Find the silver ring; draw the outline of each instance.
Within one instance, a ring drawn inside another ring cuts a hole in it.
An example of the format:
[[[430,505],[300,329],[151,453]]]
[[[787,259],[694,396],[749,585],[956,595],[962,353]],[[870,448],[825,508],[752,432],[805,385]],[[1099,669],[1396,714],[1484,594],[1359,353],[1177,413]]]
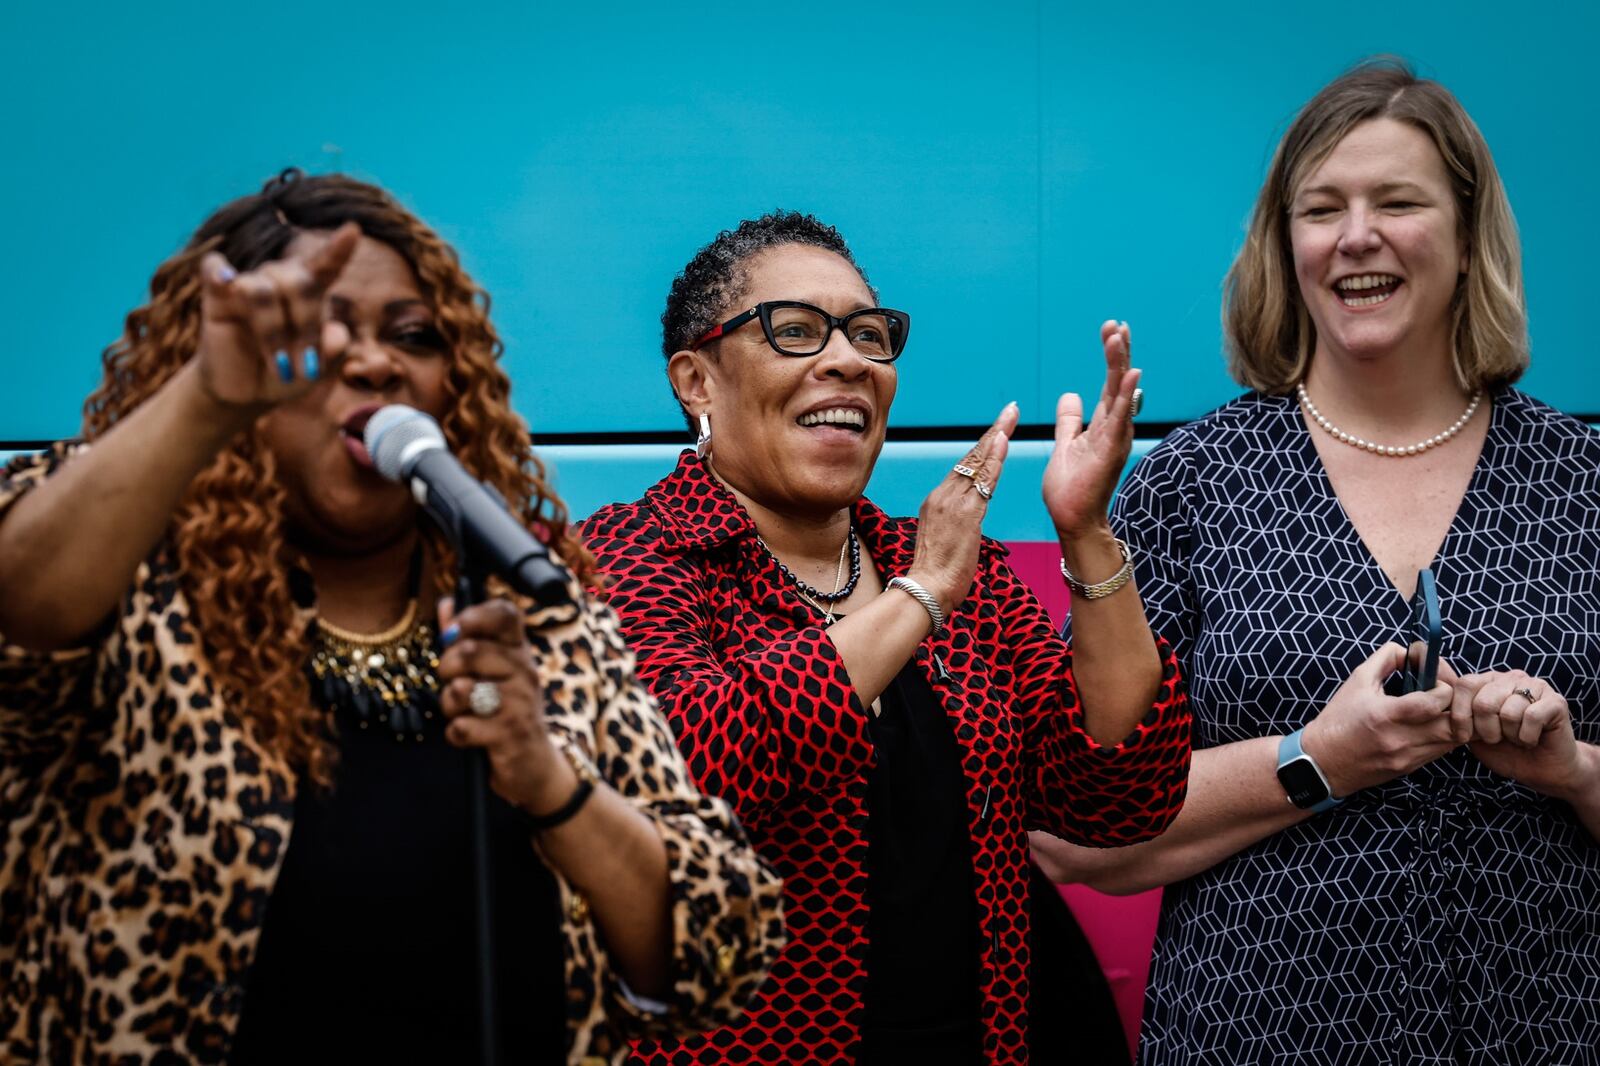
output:
[[[1530,705],[1538,701],[1531,690],[1525,687],[1521,687],[1513,690],[1513,694],[1521,696],[1528,701]]]
[[[1135,388],[1132,394],[1129,415],[1130,419],[1138,416],[1142,410],[1144,399],[1144,390],[1141,388]]]
[[[958,463],[952,467],[952,471],[956,474],[963,477],[976,480],[977,476],[977,471],[973,468],[964,464]]]
[[[987,501],[991,499],[993,491],[991,487],[981,480],[974,478],[973,483],[974,487],[980,496]]]
[[[497,713],[502,703],[501,695],[497,685],[493,681],[481,680],[474,683],[469,693],[468,702],[470,710],[476,715],[482,717],[491,717]]]

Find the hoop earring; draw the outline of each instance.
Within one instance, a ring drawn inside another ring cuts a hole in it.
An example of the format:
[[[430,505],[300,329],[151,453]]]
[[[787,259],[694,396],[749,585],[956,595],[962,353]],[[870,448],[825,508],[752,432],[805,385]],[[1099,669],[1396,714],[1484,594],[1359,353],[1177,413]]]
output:
[[[698,416],[699,426],[699,433],[695,445],[697,455],[702,462],[709,461],[712,449],[712,430],[708,413],[702,413]]]

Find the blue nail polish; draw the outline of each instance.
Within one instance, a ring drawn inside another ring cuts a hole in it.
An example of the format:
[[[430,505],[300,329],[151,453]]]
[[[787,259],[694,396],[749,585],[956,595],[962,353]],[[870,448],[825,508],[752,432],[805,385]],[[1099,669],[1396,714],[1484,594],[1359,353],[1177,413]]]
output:
[[[319,373],[319,357],[316,347],[308,347],[305,351],[303,361],[304,372],[307,380],[317,380]]]
[[[286,383],[291,383],[294,379],[293,369],[287,352],[279,351],[276,355],[275,359],[277,370],[281,380]]]
[[[226,284],[234,280],[237,276],[236,271],[229,266],[224,265],[217,270],[217,279],[219,283]]]
[[[458,623],[453,623],[443,631],[440,638],[441,646],[447,648],[454,644],[460,638],[460,629]]]

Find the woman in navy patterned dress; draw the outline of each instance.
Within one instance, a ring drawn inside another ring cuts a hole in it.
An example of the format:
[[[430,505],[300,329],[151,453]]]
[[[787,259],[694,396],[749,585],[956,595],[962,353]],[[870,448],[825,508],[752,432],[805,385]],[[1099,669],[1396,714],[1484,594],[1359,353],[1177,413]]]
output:
[[[1166,884],[1139,1055],[1142,1064],[1235,1063],[1592,1063],[1600,1061],[1600,589],[1600,435],[1511,387],[1528,360],[1516,229],[1486,145],[1452,95],[1392,63],[1372,63],[1335,80],[1305,107],[1279,147],[1227,286],[1226,324],[1235,376],[1254,391],[1171,435],[1133,471],[1114,514],[1138,561],[1138,580],[1154,628],[1173,641],[1192,692],[1196,747],[1188,805],[1166,835],[1146,844],[1098,853],[1036,834],[1035,850],[1048,873],[1122,893]],[[1447,664],[1433,692],[1385,695],[1420,567],[1436,571]]]

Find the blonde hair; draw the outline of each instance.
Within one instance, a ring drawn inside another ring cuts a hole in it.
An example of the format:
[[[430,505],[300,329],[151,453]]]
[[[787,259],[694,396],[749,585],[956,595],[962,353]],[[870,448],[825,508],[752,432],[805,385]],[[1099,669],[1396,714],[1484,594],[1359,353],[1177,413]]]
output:
[[[1460,231],[1468,253],[1468,267],[1452,300],[1452,357],[1458,381],[1468,392],[1515,382],[1528,366],[1529,352],[1519,242],[1514,218],[1488,147],[1479,130],[1452,94],[1437,82],[1419,78],[1404,61],[1383,57],[1367,60],[1323,88],[1301,110],[1278,146],[1254,208],[1244,243],[1224,282],[1223,328],[1230,373],[1241,385],[1270,394],[1286,393],[1304,378],[1317,337],[1296,281],[1288,224],[1289,206],[1299,184],[1357,124],[1385,117],[1411,125],[1429,136],[1444,160],[1450,179]]]

